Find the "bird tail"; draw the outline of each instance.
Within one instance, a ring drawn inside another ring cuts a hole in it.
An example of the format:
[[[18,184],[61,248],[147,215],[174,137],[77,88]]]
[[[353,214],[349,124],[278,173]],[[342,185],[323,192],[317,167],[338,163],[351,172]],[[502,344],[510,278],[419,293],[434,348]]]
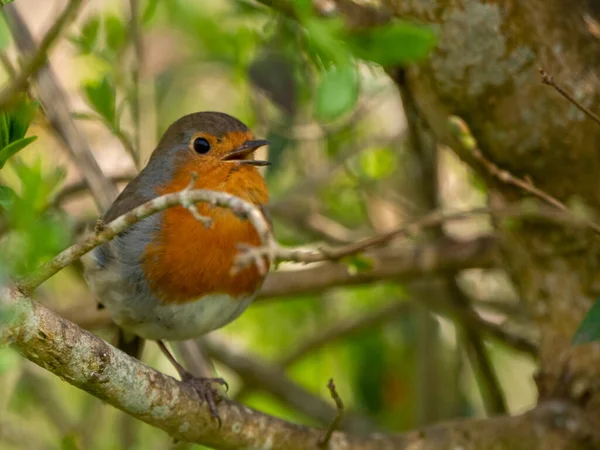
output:
[[[144,339],[136,335],[128,333],[118,326],[115,346],[120,350],[137,359],[140,360],[143,352],[144,344]]]

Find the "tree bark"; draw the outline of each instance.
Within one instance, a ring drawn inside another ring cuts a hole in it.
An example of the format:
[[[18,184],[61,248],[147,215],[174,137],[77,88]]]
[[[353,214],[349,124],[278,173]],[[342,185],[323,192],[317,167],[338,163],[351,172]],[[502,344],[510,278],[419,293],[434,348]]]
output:
[[[537,68],[541,66],[584,105],[593,110],[599,99],[600,41],[593,26],[600,18],[598,3],[584,0],[456,0],[385,0],[386,5],[399,17],[432,24],[440,36],[437,47],[428,62],[408,70],[407,80],[420,110],[442,141],[458,149],[450,134],[447,120],[450,114],[459,115],[468,123],[479,146],[488,159],[519,177],[529,177],[535,185],[566,203],[582,203],[595,212],[600,205],[600,191],[597,180],[600,167],[600,127],[541,81]],[[524,221],[510,228],[497,224],[505,265],[540,330],[540,357],[541,361],[540,392],[543,397],[558,395],[556,381],[575,330],[592,303],[600,294],[600,277],[599,264],[600,237],[592,232],[557,227],[533,221]],[[461,157],[487,179],[491,204],[498,205],[521,198],[523,193],[493,180],[468,156],[457,150]],[[600,409],[594,409],[595,418],[600,417]]]
[[[187,386],[168,376],[158,372],[55,314],[38,303],[12,289],[2,288],[0,292],[0,316],[10,321],[0,326],[0,345],[7,342],[24,357],[59,376],[67,382],[89,393],[140,420],[164,430],[176,439],[210,446],[221,449],[318,450],[325,430],[293,424],[228,400],[219,403],[218,409],[223,425],[218,428],[209,410]],[[597,424],[578,406],[567,400],[556,400],[541,404],[536,408],[520,416],[510,417],[505,416],[487,420],[462,420],[444,423],[403,434],[374,434],[362,436],[336,431],[328,445],[328,450],[406,450],[418,448],[422,450],[491,449],[529,450],[533,448],[542,448],[546,450],[568,450],[598,448]],[[600,346],[591,345],[593,350],[572,361],[586,362],[579,369],[600,365]],[[589,354],[595,355],[594,360],[589,361]],[[595,384],[600,385],[599,376]]]

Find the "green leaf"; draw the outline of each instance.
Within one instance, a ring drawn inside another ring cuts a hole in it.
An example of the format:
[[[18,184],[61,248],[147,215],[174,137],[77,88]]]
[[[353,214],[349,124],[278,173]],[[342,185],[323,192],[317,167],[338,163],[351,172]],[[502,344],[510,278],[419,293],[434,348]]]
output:
[[[9,127],[9,115],[5,112],[0,112],[0,148],[2,148],[9,144],[10,140]]]
[[[600,340],[600,297],[592,306],[578,328],[572,340],[572,345],[574,346]]]
[[[13,156],[24,148],[31,143],[37,139],[37,136],[32,136],[27,138],[23,138],[13,142],[0,150],[0,170],[4,166],[9,158]]]
[[[35,137],[25,138],[24,137],[31,123],[39,105],[39,102],[29,102],[25,99],[19,103],[16,107],[7,111],[0,112],[0,168],[2,168],[8,159],[36,139]]]
[[[212,13],[200,2],[179,2],[170,2],[170,7],[165,9],[168,17],[176,28],[188,35],[204,54],[202,60],[210,59],[216,61],[221,61],[230,64],[235,63],[235,59],[238,52],[238,43],[234,32],[229,27],[225,27],[223,23],[228,17]]]
[[[78,450],[82,448],[82,445],[80,441],[80,436],[76,432],[72,432],[63,436],[60,443],[60,450]]]
[[[81,33],[77,40],[77,44],[79,45],[80,49],[83,53],[88,53],[92,51],[95,47],[99,35],[100,23],[100,19],[96,16],[92,16],[84,23],[81,29]]]
[[[308,18],[313,15],[313,8],[314,8],[312,0],[295,0],[289,3],[296,12],[299,19],[301,21],[304,19]]]
[[[234,14],[247,17],[250,16],[263,15],[267,14],[269,10],[263,5],[249,0],[235,0],[233,6]]]
[[[17,141],[24,137],[32,121],[39,106],[39,102],[31,102],[23,101],[13,110],[9,114],[9,142]]]
[[[396,168],[396,162],[395,153],[388,148],[375,148],[360,155],[360,164],[363,172],[369,177],[375,179],[382,179],[392,174]]]
[[[359,92],[359,86],[357,72],[353,66],[345,66],[338,69],[334,69],[326,72],[317,88],[315,104],[315,115],[318,120],[326,121],[330,121],[351,110],[355,105],[357,101]]]
[[[312,18],[303,22],[307,32],[307,47],[308,53],[316,63],[320,63],[325,66],[333,65],[340,66],[349,65],[351,61],[351,53],[341,36],[344,28],[344,24],[342,20],[337,18],[324,20],[322,19]]]
[[[399,22],[365,30],[358,31],[348,36],[347,41],[350,48],[356,56],[362,59],[374,62],[383,66],[400,65],[419,61],[427,56],[436,43],[436,36],[432,29],[425,27],[403,22]]]
[[[122,49],[126,43],[127,37],[127,31],[125,25],[118,16],[112,14],[105,17],[105,23],[106,41],[108,48],[116,52]]]
[[[11,208],[17,196],[13,190],[7,186],[0,185],[0,208],[7,210]]]
[[[115,104],[116,90],[113,84],[109,80],[106,75],[102,80],[89,82],[83,86],[87,99],[94,110],[104,118],[106,119],[109,124],[114,125],[115,123],[115,114],[116,108]]]
[[[147,24],[152,20],[156,13],[158,5],[158,0],[148,0],[148,1],[143,11],[142,16],[141,22],[144,24]]]

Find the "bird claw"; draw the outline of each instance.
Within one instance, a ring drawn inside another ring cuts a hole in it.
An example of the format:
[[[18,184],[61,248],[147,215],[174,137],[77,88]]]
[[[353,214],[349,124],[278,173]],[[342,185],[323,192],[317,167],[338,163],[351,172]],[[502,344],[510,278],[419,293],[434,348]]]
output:
[[[202,401],[208,405],[213,419],[217,420],[219,429],[221,426],[222,422],[216,407],[217,403],[221,401],[223,397],[214,386],[214,384],[225,387],[226,392],[228,391],[229,387],[228,383],[222,378],[214,378],[196,377],[190,374],[184,374],[182,377],[182,382],[193,388]]]

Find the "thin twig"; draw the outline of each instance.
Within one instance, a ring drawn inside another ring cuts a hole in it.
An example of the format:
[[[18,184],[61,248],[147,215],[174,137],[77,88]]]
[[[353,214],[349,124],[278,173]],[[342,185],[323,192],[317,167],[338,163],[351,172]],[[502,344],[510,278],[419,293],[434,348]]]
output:
[[[366,249],[385,244],[398,237],[403,236],[411,235],[422,229],[447,221],[462,220],[477,215],[491,213],[491,208],[476,208],[471,210],[445,214],[439,211],[436,211],[425,216],[408,224],[386,233],[378,234],[358,241],[354,243],[334,248],[308,249],[292,249],[280,248],[277,253],[277,259],[281,260],[305,263],[319,262],[328,260],[333,261],[338,261],[342,258],[356,254]],[[250,250],[245,254],[239,256],[237,263],[243,267],[252,261],[248,253],[254,253],[253,257],[255,258],[257,254],[268,254],[269,249],[264,249],[258,247]]]
[[[344,415],[344,405],[337,391],[332,377],[329,381],[327,386],[330,392],[330,394],[336,405],[337,414],[329,426],[325,435],[323,439],[318,442],[318,446],[321,448],[327,448],[332,437],[333,433],[337,428]]]
[[[121,143],[125,149],[126,152],[130,155],[135,167],[139,170],[140,166],[140,162],[139,153],[136,148],[132,142],[130,137],[118,126],[111,125],[111,124],[104,120],[103,121],[107,127],[110,131]]]
[[[488,415],[505,414],[507,410],[505,397],[491,358],[487,350],[479,329],[477,330],[465,323],[463,332],[467,354],[480,385],[481,396],[483,400],[484,406]],[[481,318],[473,309],[473,303],[460,286],[455,276],[448,278],[447,283],[448,293],[453,300],[457,314],[458,323],[462,322],[462,316],[465,315]]]
[[[132,155],[134,158],[134,162],[137,168],[140,169],[141,141],[141,128],[140,93],[140,74],[143,63],[144,57],[142,39],[140,27],[140,6],[138,0],[130,0],[130,8],[131,12],[130,25],[130,33],[134,47],[135,59],[132,75],[133,87],[131,101],[131,111],[133,120],[134,136],[134,147]]]
[[[307,389],[289,378],[281,367],[265,360],[257,355],[249,354],[248,350],[236,349],[213,337],[207,337],[202,340],[204,347],[212,359],[230,368],[246,383],[257,387],[282,403],[323,424],[329,424],[335,411],[326,400],[312,393]],[[342,419],[339,425],[341,429],[351,431],[357,434],[362,434],[376,430],[376,425],[367,417],[349,410]]]
[[[205,228],[209,229],[212,225],[213,221],[212,217],[202,216],[197,209],[196,203],[188,199],[184,202],[183,202],[181,206],[187,209],[197,221],[203,224]],[[196,172],[192,172],[190,182],[183,192],[187,192],[192,191],[194,187],[198,176]]]
[[[563,88],[554,81],[553,77],[548,74],[543,68],[539,67],[538,70],[542,78],[542,82],[552,87],[561,95],[586,115],[600,125],[600,116],[599,116],[584,106]]]
[[[471,153],[471,154],[492,176],[505,183],[516,187],[536,197],[554,207],[563,211],[570,211],[567,205],[546,192],[536,187],[531,183],[516,177],[509,172],[500,168],[495,164],[486,158],[478,147],[466,123],[460,118],[456,116],[450,116],[449,121],[452,130],[459,139],[463,147]],[[588,226],[600,234],[600,225],[588,220]]]
[[[96,121],[103,125],[110,133],[116,137],[123,146],[128,155],[130,156],[135,167],[139,170],[139,163],[140,165],[139,157],[130,136],[121,128],[120,124],[111,122],[99,114],[92,112],[91,113],[85,112],[77,112],[72,115],[77,119],[84,120]]]
[[[42,104],[44,113],[53,129],[64,144],[64,148],[77,166],[81,171],[99,210],[106,211],[117,196],[116,188],[108,181],[97,163],[85,138],[73,121],[67,96],[50,67],[46,65],[41,69],[36,77],[36,87],[37,97]],[[12,6],[6,6],[3,10],[7,18],[7,22],[16,45],[23,54],[33,54],[36,50],[36,46],[30,31],[16,8]]]
[[[599,227],[587,219],[576,215],[569,211],[557,211],[553,208],[549,210],[540,207],[535,210],[525,208],[517,204],[501,209],[495,209],[487,207],[481,207],[455,212],[434,211],[404,225],[388,232],[374,235],[360,240],[354,243],[332,248],[305,249],[293,248],[270,248],[254,247],[239,255],[235,264],[242,268],[251,264],[260,256],[274,256],[279,261],[289,261],[301,263],[311,263],[325,261],[339,261],[346,257],[360,253],[367,249],[387,244],[398,237],[407,236],[412,236],[425,229],[447,222],[464,220],[479,215],[491,215],[498,218],[538,218],[561,224],[594,228]]]
[[[549,204],[561,210],[568,210],[568,207],[560,201],[547,193],[537,188],[530,183],[514,176],[509,172],[500,168],[495,164],[486,158],[478,147],[466,123],[460,118],[456,116],[451,116],[449,120],[450,124],[456,135],[460,138],[461,144],[477,161],[481,163],[490,174],[499,180],[507,184],[510,184],[535,196]]]
[[[278,361],[282,367],[287,367],[308,355],[313,353],[324,346],[383,324],[396,318],[401,315],[410,311],[411,303],[404,301],[394,301],[374,311],[363,312],[353,317],[343,320],[313,335],[300,340],[298,345]]]
[[[35,273],[18,284],[25,293],[36,288],[43,282],[94,248],[110,240],[137,222],[155,213],[174,206],[189,205],[199,202],[206,202],[215,206],[228,208],[241,218],[250,220],[256,229],[261,240],[261,247],[242,246],[232,269],[237,271],[254,263],[263,274],[266,269],[263,258],[268,257],[271,261],[320,262],[329,260],[336,261],[346,256],[355,254],[372,247],[386,243],[398,236],[411,234],[423,228],[444,222],[463,219],[481,214],[492,214],[498,217],[526,217],[541,218],[571,225],[589,226],[588,220],[582,221],[572,214],[558,211],[533,210],[525,210],[521,207],[496,210],[489,208],[478,208],[446,214],[437,211],[401,228],[380,235],[376,235],[353,244],[330,250],[324,249],[317,250],[287,249],[279,246],[272,234],[271,230],[261,211],[253,205],[227,193],[205,190],[187,190],[162,196],[149,201],[103,226],[94,234],[88,235],[83,242],[72,246],[61,253]]]
[[[9,58],[6,54],[5,52],[0,52],[0,61],[7,72],[11,79],[14,79],[17,75],[16,69],[14,67]]]
[[[466,309],[457,305],[437,305],[433,300],[430,307],[442,311],[446,310],[457,317],[465,326],[471,329],[476,330],[480,333],[485,334],[499,341],[512,348],[527,354],[533,357],[537,357],[538,353],[538,346],[528,338],[515,333],[510,332],[499,325],[485,320],[470,308]]]
[[[114,238],[134,224],[147,217],[158,212],[175,206],[190,205],[200,202],[209,203],[214,206],[228,208],[239,217],[250,221],[256,230],[263,246],[276,247],[276,243],[268,223],[259,209],[255,206],[239,198],[227,193],[207,190],[191,190],[187,188],[182,191],[158,197],[139,206],[109,223],[102,226],[98,233],[91,233],[81,242],[70,247],[59,254],[51,261],[43,266],[36,272],[18,283],[19,289],[28,294],[49,278],[81,257],[94,248]]]
[[[4,110],[14,102],[19,94],[27,88],[29,78],[35,75],[39,70],[43,68],[47,61],[48,52],[58,39],[67,25],[74,19],[78,10],[82,3],[82,0],[71,0],[47,33],[42,40],[35,53],[26,62],[21,70],[13,79],[9,85],[0,92],[0,110]],[[3,8],[14,8],[14,6],[6,6]]]
[[[64,186],[49,202],[48,207],[57,207],[71,198],[87,191],[87,184],[83,181],[79,181]],[[130,182],[135,176],[135,174],[130,174],[115,175],[107,177],[111,183],[116,184]]]

